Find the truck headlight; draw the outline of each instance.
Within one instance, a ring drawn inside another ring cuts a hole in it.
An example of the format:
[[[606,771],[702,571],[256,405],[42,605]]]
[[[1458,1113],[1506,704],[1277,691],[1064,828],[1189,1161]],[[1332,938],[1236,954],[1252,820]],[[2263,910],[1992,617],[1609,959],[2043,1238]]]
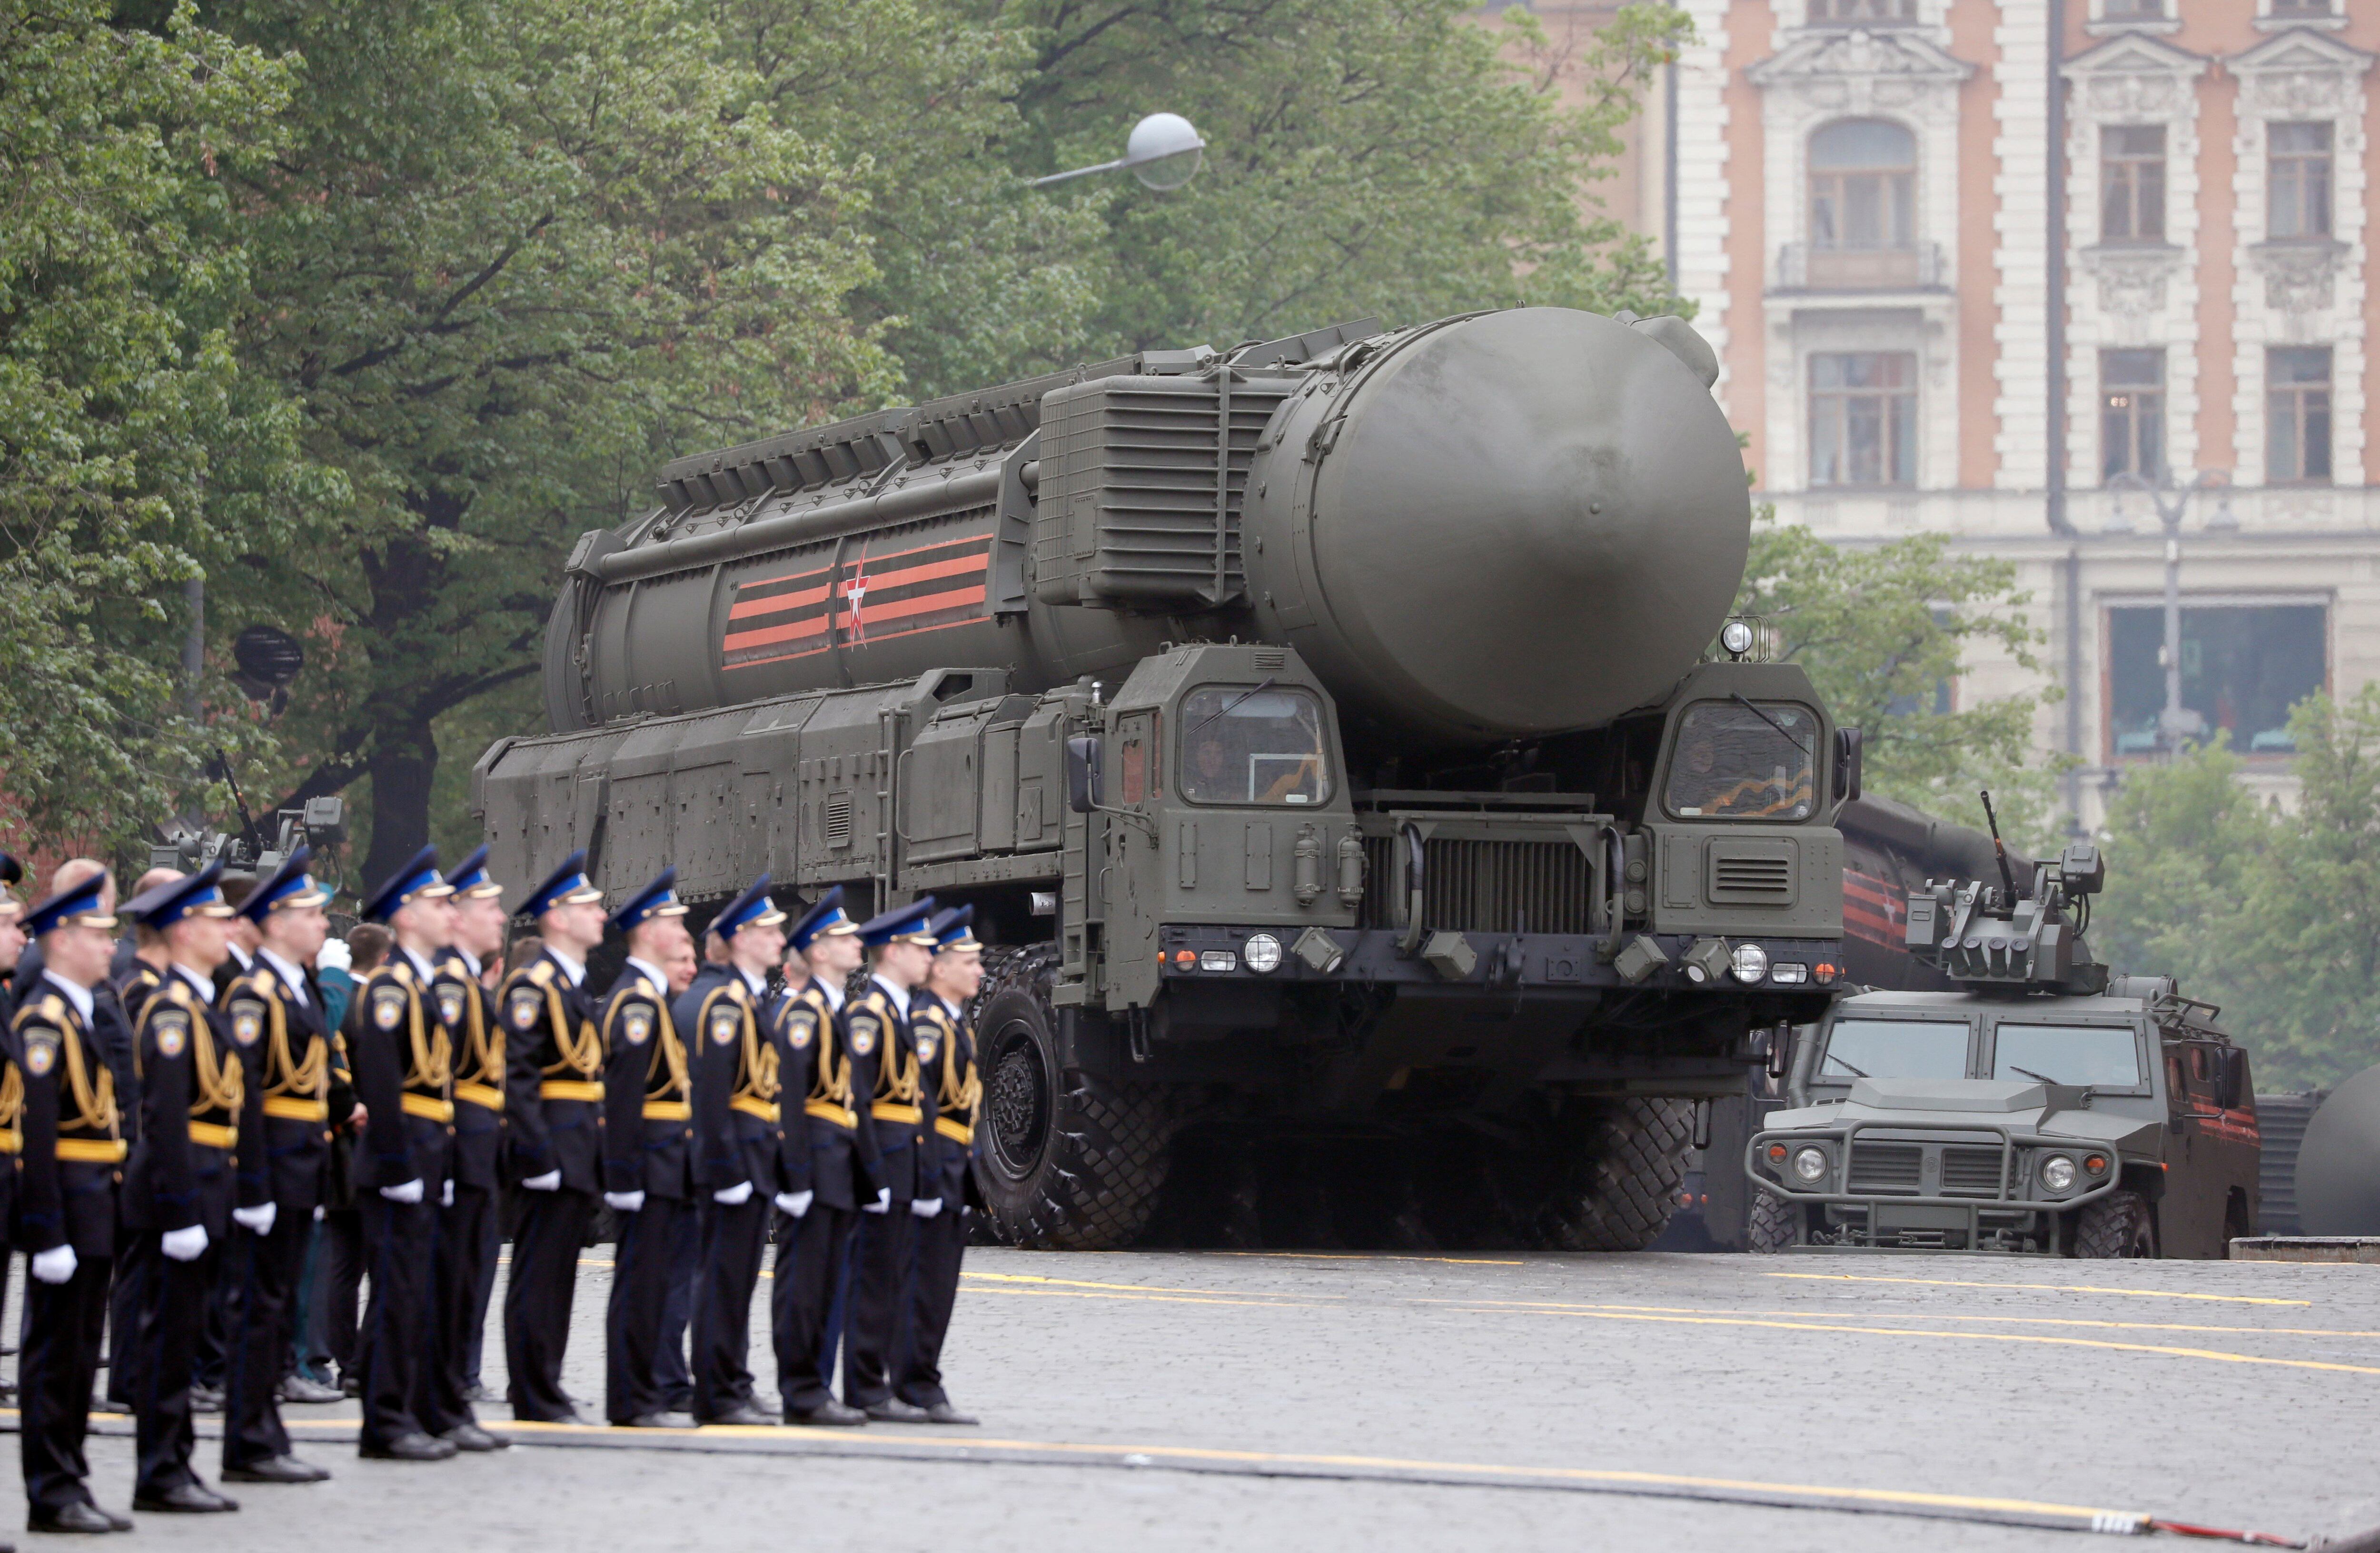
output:
[[[1770,962],[1768,952],[1758,944],[1747,943],[1735,946],[1730,957],[1732,973],[1739,981],[1749,984],[1760,982],[1767,976]]]
[[[2071,1189],[2077,1179],[2077,1167],[2070,1156],[2052,1155],[2042,1163],[2040,1173],[2043,1183],[2052,1192],[2062,1193]]]
[[[1270,973],[1280,967],[1283,958],[1283,948],[1277,938],[1268,933],[1257,933],[1247,939],[1243,948],[1244,961],[1249,970],[1259,973]]]
[[[1825,1151],[1815,1147],[1803,1147],[1793,1155],[1791,1165],[1794,1175],[1804,1184],[1816,1184],[1827,1175],[1828,1161]]]

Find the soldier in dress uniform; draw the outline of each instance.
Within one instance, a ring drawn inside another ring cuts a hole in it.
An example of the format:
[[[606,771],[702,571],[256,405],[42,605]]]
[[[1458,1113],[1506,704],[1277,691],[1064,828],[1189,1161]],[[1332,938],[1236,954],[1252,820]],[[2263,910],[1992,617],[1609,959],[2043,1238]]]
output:
[[[229,1295],[223,1473],[226,1482],[305,1483],[326,1479],[328,1470],[294,1458],[276,1399],[296,1335],[295,1297],[322,1193],[331,1110],[332,1031],[310,968],[328,935],[327,892],[310,876],[310,848],[301,845],[240,904],[240,915],[257,927],[257,949],[249,973],[235,979],[224,997],[224,1013],[237,1041],[258,1051],[263,1149],[274,1209],[265,1233],[234,1237],[224,1283]]]
[[[119,1056],[111,1038],[115,1011],[121,1011],[128,1029],[167,978],[171,961],[163,937],[136,924],[134,954],[128,965],[119,957],[111,966],[113,1001],[102,994],[96,1007],[97,1036],[109,1050],[110,1066],[115,1073],[124,1134],[128,1147],[137,1140],[140,1105],[137,1072],[128,1067],[128,1048]],[[119,1254],[115,1262],[108,1326],[111,1336],[105,1394],[112,1408],[132,1413],[138,1354],[132,1341],[139,1320],[137,1280],[133,1278],[136,1238],[128,1232],[119,1237]],[[141,875],[136,894],[143,894],[184,877],[179,869],[153,868]]]
[[[482,1431],[450,1438],[437,1434],[430,1370],[438,1361],[440,1335],[432,1292],[436,1207],[445,1196],[452,1124],[450,1037],[433,1005],[430,959],[452,934],[451,889],[438,870],[433,848],[424,848],[365,903],[362,918],[386,924],[396,940],[386,959],[358,989],[346,1014],[345,1034],[357,1098],[368,1115],[365,1134],[351,1161],[371,1293],[358,1338],[362,1413],[358,1453],[369,1458],[439,1462],[455,1454]]]
[[[764,874],[713,918],[708,932],[723,949],[726,963],[705,965],[673,1012],[694,1053],[695,1178],[700,1225],[701,1269],[696,1281],[692,1341],[693,1415],[699,1424],[768,1424],[775,1418],[757,1406],[746,1361],[749,1315],[775,1198],[783,1190],[783,1137],[780,1095],[783,1057],[776,1028],[764,1017],[766,977],[783,956],[785,915],[771,902]]]
[[[954,1304],[967,1231],[966,1211],[973,1191],[974,1126],[981,1094],[973,1029],[966,1012],[983,981],[982,945],[972,933],[973,906],[961,906],[939,915],[931,925],[938,943],[925,985],[913,998],[912,1021],[924,1085],[935,1096],[932,1129],[925,1139],[931,1192],[941,1200],[939,1212],[921,1216],[916,1225],[907,1316],[902,1326],[895,1373],[895,1394],[901,1401],[924,1411],[927,1422],[970,1426],[978,1421],[953,1408],[941,1381],[940,1356]]]
[[[858,937],[874,953],[868,986],[844,1010],[845,1036],[853,1061],[856,1092],[871,1097],[868,1115],[860,1123],[873,1127],[880,1156],[877,1201],[863,1206],[853,1244],[844,1332],[844,1401],[880,1422],[923,1422],[925,1413],[892,1395],[891,1367],[914,1221],[940,1211],[939,1189],[924,1144],[932,1134],[934,1093],[923,1085],[910,1021],[913,990],[925,980],[937,940],[929,926],[937,909],[931,895],[880,915],[861,927]]]
[[[504,1309],[509,1401],[518,1420],[584,1424],[560,1382],[578,1260],[600,1185],[602,1047],[585,979],[587,956],[602,943],[606,922],[601,892],[586,878],[584,851],[575,853],[528,896],[521,911],[536,921],[542,943],[538,954],[508,974],[497,996],[505,1028],[507,1150],[516,1182],[525,1194],[514,1240]]]
[[[91,1497],[83,1449],[116,1234],[116,1198],[126,1153],[116,1114],[114,1079],[92,1031],[96,989],[105,987],[116,919],[102,907],[104,876],[89,875],[36,904],[25,916],[25,929],[40,945],[43,962],[39,977],[18,987],[6,1073],[0,1076],[0,1149],[14,1142],[19,1161],[15,1221],[29,1261],[28,1312],[18,1367],[22,1476],[32,1531],[97,1533],[129,1531],[131,1521],[99,1510]]]
[[[12,856],[0,851],[0,1027],[5,1027],[13,1015],[15,1005],[9,985],[27,940],[23,924],[23,904],[12,889],[23,877],[22,866]]]
[[[788,990],[775,1009],[785,1062],[785,1191],[776,1204],[787,1219],[781,1229],[771,1294],[771,1323],[781,1396],[788,1424],[864,1426],[867,1414],[836,1400],[832,1393],[827,1325],[846,1267],[846,1255],[859,1201],[876,1201],[874,1128],[859,1126],[854,1106],[852,1063],[841,1023],[845,984],[865,956],[856,926],[844,909],[842,887],[831,888],[789,930],[784,968]],[[805,1097],[798,1112],[790,1104],[795,1095]]]
[[[678,1217],[689,1208],[691,1187],[692,1092],[687,1053],[672,1016],[672,958],[694,953],[684,920],[687,908],[674,895],[675,869],[668,868],[620,907],[610,920],[625,938],[628,962],[606,997],[601,1025],[605,1051],[604,1200],[617,1217],[614,1273],[606,1316],[606,1418],[616,1426],[674,1427],[654,1370],[671,1269],[669,1252]]]
[[[200,1482],[193,1467],[192,1374],[200,1331],[221,1276],[222,1247],[233,1231],[252,1239],[269,1234],[275,1219],[261,1125],[261,1024],[235,1029],[212,1009],[215,972],[225,958],[233,908],[222,896],[219,863],[166,883],[128,902],[125,913],[165,941],[171,967],[135,1018],[135,1046],[142,1079],[142,1121],[122,1188],[128,1271],[136,1285],[138,1328],[116,1341],[138,1354],[133,1389],[138,1463],[133,1506],[137,1511],[215,1512],[238,1507]]]
[[[504,1029],[481,971],[501,950],[506,923],[501,887],[485,870],[489,848],[482,844],[449,875],[455,936],[433,967],[432,996],[453,1043],[455,1122],[450,1170],[451,1197],[439,1212],[433,1270],[434,1303],[441,1326],[440,1361],[431,1381],[435,1413],[448,1432],[460,1424],[478,1425],[471,1404],[477,1349],[500,1234],[497,1218],[499,1157],[504,1104],[505,1062]]]

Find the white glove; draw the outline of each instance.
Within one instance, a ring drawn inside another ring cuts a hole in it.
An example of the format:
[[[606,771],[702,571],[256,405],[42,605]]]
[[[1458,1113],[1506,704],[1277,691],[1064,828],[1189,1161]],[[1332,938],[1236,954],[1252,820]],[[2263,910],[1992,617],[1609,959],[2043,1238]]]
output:
[[[34,1255],[29,1260],[32,1276],[42,1282],[55,1285],[64,1283],[72,1278],[78,1264],[77,1256],[71,1244],[63,1244]]]
[[[558,1190],[561,1184],[561,1172],[558,1168],[540,1175],[525,1179],[519,1183],[524,1189],[541,1192],[549,1192]]]
[[[607,1207],[618,1212],[639,1212],[644,1205],[646,1195],[642,1190],[618,1193],[609,1192],[603,1193],[603,1200]]]
[[[797,1219],[804,1217],[814,1197],[814,1191],[808,1189],[794,1193],[777,1194],[772,1199],[777,1207],[790,1217]]]
[[[182,1263],[193,1260],[203,1253],[208,1245],[208,1234],[203,1225],[193,1225],[183,1229],[165,1232],[161,1236],[160,1248],[166,1257]]]
[[[319,971],[334,970],[352,971],[352,956],[349,947],[344,940],[334,937],[326,940],[318,952],[314,967]]]
[[[450,1208],[454,1206],[455,1180],[450,1176],[442,1184],[441,1207]]]
[[[722,1206],[734,1207],[740,1206],[750,1198],[753,1189],[751,1182],[747,1181],[729,1188],[715,1191],[711,1194],[713,1201]]]
[[[326,1220],[326,1207],[318,1204],[313,1210],[312,1217],[314,1222],[321,1223]]]
[[[233,1209],[231,1216],[235,1222],[261,1236],[270,1236],[277,1216],[277,1203],[269,1202],[257,1207]]]
[[[913,1215],[922,1219],[930,1219],[938,1215],[941,1207],[941,1198],[914,1199],[910,1206]]]
[[[420,1179],[417,1178],[394,1186],[385,1186],[379,1188],[380,1195],[385,1199],[404,1205],[415,1205],[420,1203],[424,1196],[424,1187]]]
[[[884,1214],[888,1212],[891,1197],[890,1187],[879,1187],[875,1203],[862,1206],[861,1212],[874,1214]]]

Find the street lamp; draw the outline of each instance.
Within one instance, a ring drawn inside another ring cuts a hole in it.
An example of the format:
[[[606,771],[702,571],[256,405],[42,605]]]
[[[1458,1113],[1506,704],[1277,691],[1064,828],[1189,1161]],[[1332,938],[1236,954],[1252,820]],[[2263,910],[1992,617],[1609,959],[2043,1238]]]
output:
[[[1045,187],[1087,176],[1127,169],[1148,188],[1166,192],[1185,185],[1201,167],[1206,143],[1187,119],[1176,114],[1160,112],[1145,116],[1132,128],[1123,158],[1030,180],[1030,187]]]
[[[2129,526],[2120,521],[2121,491],[2127,488],[2139,490],[2149,498],[2165,533],[2164,639],[2160,656],[2165,679],[2164,705],[2159,719],[2160,747],[2169,754],[2179,752],[2184,740],[2204,737],[2205,718],[2181,702],[2180,598],[2180,529],[2191,495],[2202,490],[2228,485],[2228,471],[2204,470],[2178,491],[2171,486],[2170,471],[2161,469],[2158,481],[2154,483],[2134,471],[2123,471],[2107,480],[2107,489],[2117,491],[2118,520],[2110,525],[2110,532],[2129,532]]]

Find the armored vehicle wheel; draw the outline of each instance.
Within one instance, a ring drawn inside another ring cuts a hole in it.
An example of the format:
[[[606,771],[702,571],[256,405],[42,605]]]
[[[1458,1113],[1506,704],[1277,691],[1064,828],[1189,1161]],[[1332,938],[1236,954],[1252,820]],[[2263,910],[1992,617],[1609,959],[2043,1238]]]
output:
[[[1777,1254],[1796,1244],[1798,1207],[1770,1193],[1755,1189],[1748,1225],[1747,1250],[1754,1254]]]
[[[1672,1098],[1630,1098],[1597,1105],[1583,1128],[1563,1127],[1557,1134],[1567,1154],[1556,1171],[1556,1185],[1538,1217],[1538,1238],[1551,1250],[1639,1252],[1658,1238],[1673,1210],[1692,1137],[1692,1101]]]
[[[1111,1249],[1131,1244],[1145,1226],[1166,1175],[1173,1124],[1164,1090],[1061,1068],[1056,1043],[1057,1020],[1050,998],[1059,957],[1054,945],[990,952],[986,982],[976,1010],[979,1061],[984,1088],[976,1172],[992,1231],[1004,1244],[1035,1248],[1081,1250]]]
[[[2086,1259],[2153,1258],[2158,1256],[2153,1216],[2148,1203],[2137,1193],[2121,1189],[2082,1208],[2075,1238],[2075,1256]]]

